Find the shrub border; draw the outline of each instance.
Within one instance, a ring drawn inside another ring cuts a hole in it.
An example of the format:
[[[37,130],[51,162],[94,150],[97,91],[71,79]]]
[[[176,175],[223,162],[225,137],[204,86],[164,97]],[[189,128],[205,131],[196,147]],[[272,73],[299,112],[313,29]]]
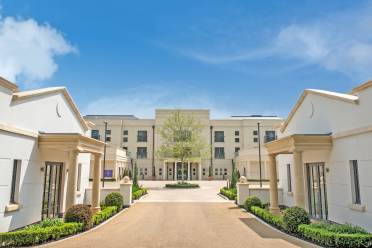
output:
[[[166,183],[165,188],[174,189],[187,189],[196,188],[200,188],[199,184],[192,184],[188,183],[187,185],[183,184],[173,183],[171,184],[167,184]]]
[[[237,199],[237,194],[234,194],[227,189],[226,190],[224,186],[222,189],[221,187],[219,194],[222,195],[230,200],[236,201]],[[232,196],[234,197],[231,197]]]

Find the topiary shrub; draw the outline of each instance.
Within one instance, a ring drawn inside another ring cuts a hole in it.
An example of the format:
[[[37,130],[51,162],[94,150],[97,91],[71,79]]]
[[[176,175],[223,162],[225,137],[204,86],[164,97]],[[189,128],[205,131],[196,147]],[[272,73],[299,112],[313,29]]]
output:
[[[65,222],[73,222],[82,223],[85,230],[86,228],[86,230],[92,227],[92,212],[89,206],[81,204],[78,204],[73,206],[68,209],[65,215]]]
[[[105,197],[105,205],[108,206],[116,206],[119,211],[122,208],[123,204],[123,196],[118,192],[113,192],[109,194]]]
[[[284,211],[283,219],[284,227],[287,231],[294,233],[298,233],[298,226],[302,224],[308,224],[310,223],[310,219],[308,213],[303,209],[299,207],[290,207]]]
[[[254,196],[251,196],[247,198],[244,204],[244,208],[248,211],[251,211],[251,207],[255,206],[258,207],[262,207],[262,205],[261,201],[258,197]]]

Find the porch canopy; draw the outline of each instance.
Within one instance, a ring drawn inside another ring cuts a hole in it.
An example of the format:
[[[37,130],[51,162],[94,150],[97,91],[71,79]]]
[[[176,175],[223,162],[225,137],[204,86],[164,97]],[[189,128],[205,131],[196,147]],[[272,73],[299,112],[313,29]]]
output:
[[[67,209],[76,203],[77,183],[78,153],[91,153],[94,157],[93,177],[92,198],[92,205],[93,211],[98,211],[100,207],[100,188],[101,166],[101,158],[104,148],[104,142],[94,139],[88,137],[78,133],[40,133],[38,137],[38,143],[39,149],[51,149],[70,153],[69,154],[67,169],[68,168],[66,203],[66,209]]]
[[[331,134],[294,134],[265,144],[265,146],[269,155],[270,165],[270,209],[274,212],[279,210],[278,203],[276,156],[280,154],[293,154],[294,182],[294,193],[293,191],[295,205],[300,207],[305,208],[305,192],[304,169],[302,157],[302,151],[318,150],[330,150],[332,147],[332,138]]]

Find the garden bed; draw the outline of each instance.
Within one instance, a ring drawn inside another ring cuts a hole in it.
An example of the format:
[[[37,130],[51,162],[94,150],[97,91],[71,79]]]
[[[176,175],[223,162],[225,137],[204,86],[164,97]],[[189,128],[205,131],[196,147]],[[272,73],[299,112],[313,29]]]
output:
[[[132,190],[132,198],[133,200],[137,200],[141,198],[143,196],[147,194],[147,189],[142,187],[136,186],[138,187],[133,187]]]
[[[199,188],[199,185],[194,183],[181,182],[177,182],[179,183],[167,184],[164,186],[167,188],[184,189],[195,188]]]
[[[220,189],[220,194],[226,197],[231,200],[236,200],[237,198],[237,190],[236,188],[230,189],[226,187],[224,187]]]
[[[347,224],[341,224],[325,222],[311,223],[306,213],[303,209],[296,207],[289,208],[285,210],[283,215],[274,215],[268,210],[264,208],[262,204],[254,198],[254,203],[252,206],[252,200],[248,202],[248,198],[244,207],[249,212],[270,225],[290,235],[315,244],[325,247],[350,248],[361,248],[372,247],[372,234],[360,227]]]

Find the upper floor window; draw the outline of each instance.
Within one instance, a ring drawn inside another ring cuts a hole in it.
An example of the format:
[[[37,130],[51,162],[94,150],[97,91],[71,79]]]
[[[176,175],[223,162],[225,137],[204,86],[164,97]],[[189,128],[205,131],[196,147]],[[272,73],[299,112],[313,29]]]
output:
[[[137,159],[146,159],[147,157],[147,147],[137,147]]]
[[[235,136],[239,136],[240,134],[240,133],[237,129],[235,132]]]
[[[137,142],[147,142],[147,131],[145,130],[139,130],[137,133]]]
[[[106,130],[106,142],[110,142],[111,140],[111,130]]]
[[[95,139],[99,140],[100,139],[99,130],[92,130],[91,132],[91,136],[94,140]]]
[[[128,137],[123,137],[123,142],[128,142]]]
[[[235,156],[238,156],[239,155],[240,147],[235,147]]]
[[[20,180],[21,164],[21,160],[15,159],[13,162],[13,168],[12,175],[11,186],[10,203],[14,204],[19,202],[19,194]]]
[[[276,132],[274,131],[265,131],[265,143],[270,142],[276,140]]]
[[[258,131],[256,130],[254,130],[253,133],[253,135],[258,135]]]
[[[215,147],[215,159],[223,159],[225,158],[225,154],[224,147]]]
[[[352,197],[352,203],[355,204],[361,204],[360,184],[359,181],[358,160],[351,160],[350,163],[350,171],[351,179]]]
[[[128,135],[128,130],[124,130],[123,133],[123,135]]]
[[[214,138],[215,142],[224,142],[224,131],[215,131],[214,134],[215,137]]]
[[[256,136],[254,139],[253,137],[253,142],[256,143],[258,142],[258,138]]]
[[[235,143],[239,143],[240,141],[240,139],[239,138],[235,138]]]

